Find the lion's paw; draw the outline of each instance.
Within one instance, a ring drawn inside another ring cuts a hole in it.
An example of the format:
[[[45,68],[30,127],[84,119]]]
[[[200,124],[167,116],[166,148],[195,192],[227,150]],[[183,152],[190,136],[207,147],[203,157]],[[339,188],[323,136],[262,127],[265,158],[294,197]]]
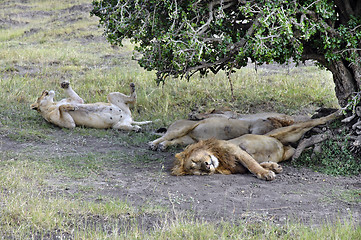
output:
[[[164,143],[160,143],[158,146],[158,150],[161,151],[165,151],[167,147]]]
[[[78,106],[73,105],[69,104],[65,104],[67,105],[63,105],[59,107],[62,111],[74,111],[78,110]]]
[[[265,171],[267,172],[261,173],[256,174],[257,178],[268,181],[271,181],[275,179],[276,175],[273,171],[269,170]]]
[[[130,83],[131,92],[135,92],[135,85],[132,81],[132,83]]]
[[[148,148],[153,151],[156,151],[158,147],[157,145],[152,142],[149,142],[148,144]]]
[[[141,132],[142,130],[143,129],[139,126],[135,125],[134,127],[133,125],[133,130],[136,132]]]
[[[75,111],[79,110],[79,107],[77,106],[69,106],[69,109],[66,110],[71,111]]]
[[[278,174],[279,172],[280,174],[283,170],[282,166],[281,166],[278,164],[274,162],[264,162],[259,164],[264,168],[268,170],[270,170]]]
[[[67,81],[65,81],[61,83],[61,88],[65,89],[69,88],[70,83]]]
[[[282,166],[277,164],[277,165],[272,168],[274,169],[271,169],[272,171],[278,174],[282,172],[283,170]]]

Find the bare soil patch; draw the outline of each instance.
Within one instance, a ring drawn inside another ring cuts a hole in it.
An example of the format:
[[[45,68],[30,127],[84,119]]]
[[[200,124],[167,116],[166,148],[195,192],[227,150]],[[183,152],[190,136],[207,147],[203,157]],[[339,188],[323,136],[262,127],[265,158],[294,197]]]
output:
[[[20,143],[9,138],[10,132],[2,128],[0,132],[0,151],[5,152],[13,152],[24,153],[30,150],[42,161],[48,156],[61,155],[81,156],[88,153],[101,154],[113,153],[119,155],[116,161],[110,165],[105,164],[101,171],[91,177],[77,179],[52,177],[46,180],[54,191],[72,195],[82,190],[78,186],[88,187],[90,199],[96,193],[100,195],[127,201],[137,207],[152,205],[162,206],[172,210],[174,216],[188,212],[193,213],[197,218],[210,221],[246,219],[252,221],[269,221],[281,224],[291,221],[299,221],[312,225],[347,218],[352,218],[358,222],[361,216],[361,207],[359,203],[346,200],[342,196],[349,191],[360,189],[361,185],[361,176],[347,177],[337,177],[325,175],[303,168],[296,168],[287,163],[283,164],[284,172],[278,175],[275,181],[269,182],[259,180],[250,174],[238,175],[189,176],[177,177],[170,175],[174,152],[155,152],[148,150],[145,143],[132,145],[115,139],[70,134],[60,129],[55,129],[50,136],[52,140],[46,141],[25,141]],[[130,161],[134,156],[141,156],[138,161]],[[128,133],[118,132],[120,136]],[[144,155],[148,161],[143,162]]]

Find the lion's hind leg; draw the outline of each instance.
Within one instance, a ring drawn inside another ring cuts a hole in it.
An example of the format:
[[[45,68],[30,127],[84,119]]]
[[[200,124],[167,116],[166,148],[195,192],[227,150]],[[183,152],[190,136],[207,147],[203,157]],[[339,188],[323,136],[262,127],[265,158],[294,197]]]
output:
[[[321,118],[309,120],[309,121],[297,123],[289,126],[276,129],[264,135],[271,137],[272,137],[277,139],[284,144],[294,143],[298,141],[303,135],[305,133],[314,127],[318,125],[324,124],[329,121],[335,119],[339,116],[340,116],[341,111],[337,109],[337,111],[327,116]]]
[[[127,96],[127,98],[125,100],[127,104],[135,104],[136,100],[137,100],[137,96],[136,92],[135,85],[134,83],[130,83],[130,96]]]
[[[129,105],[132,105],[136,103],[137,97],[137,96],[134,83],[130,83],[130,90],[131,92],[129,96],[122,93],[118,92],[109,93],[107,97],[108,101],[113,104],[121,108],[121,109],[128,108],[129,108]]]

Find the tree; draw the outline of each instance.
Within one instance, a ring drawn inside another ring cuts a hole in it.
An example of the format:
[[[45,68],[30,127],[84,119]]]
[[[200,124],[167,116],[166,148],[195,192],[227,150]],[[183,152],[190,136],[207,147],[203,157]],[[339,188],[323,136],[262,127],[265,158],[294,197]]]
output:
[[[229,73],[233,70],[245,66],[250,59],[258,64],[275,62],[283,64],[291,59],[297,63],[312,59],[317,61],[319,65],[324,67],[332,72],[335,84],[336,95],[341,106],[345,105],[353,93],[360,91],[361,83],[361,0],[355,0],[215,0],[211,1],[191,0],[94,0],[92,14],[100,17],[100,24],[104,26],[107,39],[113,44],[121,45],[123,39],[130,38],[136,45],[135,50],[141,53],[141,58],[137,59],[140,65],[148,70],[156,70],[158,82],[164,81],[168,76],[179,76],[188,78],[197,72],[204,74],[210,71],[214,73],[224,70]]]

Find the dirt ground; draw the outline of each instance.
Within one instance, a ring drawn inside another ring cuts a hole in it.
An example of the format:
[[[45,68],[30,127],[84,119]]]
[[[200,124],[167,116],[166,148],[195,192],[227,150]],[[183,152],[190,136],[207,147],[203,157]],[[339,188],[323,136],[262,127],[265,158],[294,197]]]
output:
[[[25,152],[32,148],[32,154],[40,156],[59,155],[81,155],[85,153],[101,153],[118,152],[120,157],[113,166],[105,168],[95,177],[77,180],[65,178],[51,178],[47,180],[54,190],[67,194],[76,194],[80,186],[90,187],[100,195],[127,201],[137,208],[150,204],[164,206],[172,210],[175,216],[191,212],[200,219],[211,221],[226,220],[235,221],[242,219],[249,221],[263,221],[267,220],[279,224],[284,224],[289,220],[313,225],[341,219],[352,219],[359,222],[361,215],[361,207],[359,203],[347,201],[341,197],[347,191],[361,188],[361,176],[347,177],[334,177],[304,169],[295,168],[288,164],[283,164],[284,172],[278,175],[274,181],[270,182],[260,180],[250,174],[199,176],[188,176],[178,177],[170,175],[170,168],[174,159],[174,152],[155,152],[147,149],[146,144],[134,146],[127,143],[101,138],[68,134],[60,129],[54,131],[52,138],[56,139],[50,142],[28,141],[21,143],[13,141],[6,135],[10,133],[0,128],[0,151]],[[146,154],[149,161],[143,167],[139,162],[131,163],[127,160],[121,158],[124,154],[133,156]],[[154,225],[153,218],[141,220]],[[127,134],[122,131],[118,134]]]
[[[83,178],[76,180],[68,178],[61,179],[53,177],[46,180],[56,191],[71,195],[80,191],[79,186],[90,186],[101,195],[126,200],[134,206],[143,206],[149,204],[160,205],[172,210],[175,217],[189,211],[200,219],[210,221],[243,219],[247,221],[269,221],[279,224],[284,224],[289,220],[313,225],[345,218],[361,222],[361,205],[356,202],[348,201],[342,196],[349,191],[361,188],[361,176],[347,177],[336,177],[318,173],[304,168],[300,169],[293,167],[288,163],[282,164],[284,172],[278,175],[274,181],[268,182],[260,180],[250,174],[238,175],[187,176],[179,177],[170,176],[170,168],[174,159],[174,150],[167,152],[155,152],[148,149],[146,143],[132,145],[128,143],[110,139],[68,133],[60,129],[51,130],[51,141],[40,141],[28,139],[20,142],[12,140],[9,136],[9,132],[6,126],[0,126],[0,151],[19,153],[31,150],[33,154],[42,157],[56,154],[61,155],[81,155],[85,153],[107,153],[112,152],[119,153],[119,158],[113,166],[104,168],[101,173],[91,178]],[[133,163],[121,157],[125,155],[144,155],[149,159],[144,167],[138,162]],[[89,11],[90,5],[80,5],[78,10]],[[144,223],[154,224],[155,219],[150,219],[143,218]],[[119,132],[118,135],[125,135],[129,133]]]

